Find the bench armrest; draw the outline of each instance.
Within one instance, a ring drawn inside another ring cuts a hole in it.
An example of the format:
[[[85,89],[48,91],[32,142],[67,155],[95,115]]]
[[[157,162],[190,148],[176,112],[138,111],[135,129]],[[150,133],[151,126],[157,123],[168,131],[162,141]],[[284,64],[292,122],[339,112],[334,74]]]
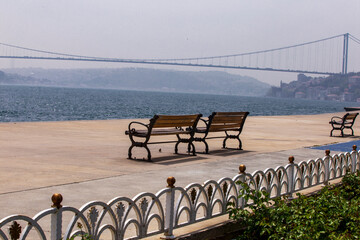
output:
[[[199,122],[202,121],[205,123],[206,127],[208,126],[208,122],[210,121],[202,118],[199,118],[199,120],[196,126],[195,125],[195,129],[192,128],[194,127],[188,127],[187,126],[186,131],[194,131],[192,130],[196,131],[196,130],[199,126]]]
[[[206,127],[208,127],[209,121],[209,119],[200,118],[199,120],[205,123]]]
[[[342,121],[344,119],[342,118],[337,116],[333,116],[335,117],[332,117],[330,122],[336,122],[336,120],[338,120]]]
[[[200,118],[198,124],[197,122],[197,126],[195,126],[195,130],[196,129],[200,127],[203,127],[201,126],[200,125],[200,121],[201,121],[205,124],[206,130],[208,128],[209,124],[209,119]]]
[[[132,133],[136,132],[136,129],[132,126],[135,125],[139,125],[146,128],[149,132],[149,124],[145,124],[140,122],[134,121],[132,122],[128,125],[128,129],[125,133],[125,134],[130,135]]]
[[[209,119],[202,118],[198,119],[206,123],[210,122],[209,121]]]

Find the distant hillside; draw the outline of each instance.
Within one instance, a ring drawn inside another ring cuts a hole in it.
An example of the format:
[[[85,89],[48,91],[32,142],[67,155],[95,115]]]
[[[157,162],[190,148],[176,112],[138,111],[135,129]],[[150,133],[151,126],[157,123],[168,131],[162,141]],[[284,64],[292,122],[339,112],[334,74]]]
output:
[[[264,96],[271,86],[259,81],[251,77],[237,75],[224,72],[216,71],[198,72],[184,71],[162,70],[139,68],[101,69],[51,69],[25,68],[23,69],[9,69],[3,70],[6,74],[6,80],[0,78],[0,84],[15,84],[38,85],[54,86],[73,87],[100,88],[153,91],[176,92],[197,93],[224,94],[248,96]]]

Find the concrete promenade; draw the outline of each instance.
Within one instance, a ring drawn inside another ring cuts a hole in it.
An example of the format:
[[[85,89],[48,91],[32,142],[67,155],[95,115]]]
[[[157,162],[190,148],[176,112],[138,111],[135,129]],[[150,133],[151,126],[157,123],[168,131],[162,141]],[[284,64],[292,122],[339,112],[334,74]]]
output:
[[[287,164],[289,155],[295,155],[295,162],[324,156],[324,151],[308,149],[310,146],[357,140],[360,134],[359,121],[354,125],[355,137],[329,137],[331,127],[328,123],[331,117],[335,115],[341,116],[345,113],[333,113],[329,114],[292,116],[249,116],[241,136],[244,151],[225,150],[221,149],[222,143],[220,139],[209,140],[210,154],[199,154],[195,157],[185,154],[185,147],[180,148],[179,152],[184,154],[174,155],[173,150],[174,144],[149,145],[153,155],[153,162],[127,159],[127,150],[130,145],[129,139],[124,133],[131,120],[126,119],[118,120],[89,121],[47,122],[13,123],[0,123],[0,219],[12,214],[23,214],[31,217],[40,211],[50,207],[52,193],[60,193],[64,196],[63,205],[78,207],[92,200],[108,201],[117,196],[133,197],[137,194],[145,191],[155,193],[166,186],[166,178],[173,175],[176,179],[176,186],[185,186],[192,182],[202,183],[210,179],[217,180],[222,177],[232,177],[236,175],[240,164],[245,164],[248,172]],[[146,156],[146,152],[136,148],[134,155],[140,158]],[[203,151],[203,145],[196,143],[197,151]],[[149,120],[141,120],[147,124]]]

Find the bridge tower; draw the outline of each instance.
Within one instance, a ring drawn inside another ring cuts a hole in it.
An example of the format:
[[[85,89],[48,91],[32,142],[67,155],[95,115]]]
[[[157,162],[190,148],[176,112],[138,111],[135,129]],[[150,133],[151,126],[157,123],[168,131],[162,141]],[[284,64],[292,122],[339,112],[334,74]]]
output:
[[[346,33],[345,35],[344,33],[343,49],[343,59],[342,70],[342,74],[347,74],[347,70],[348,56],[348,45],[349,33]]]

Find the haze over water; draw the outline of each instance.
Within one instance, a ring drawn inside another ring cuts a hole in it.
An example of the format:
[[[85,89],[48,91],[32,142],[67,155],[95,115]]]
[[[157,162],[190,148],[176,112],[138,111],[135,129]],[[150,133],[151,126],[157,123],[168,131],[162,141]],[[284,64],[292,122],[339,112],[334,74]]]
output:
[[[282,115],[317,114],[331,112],[342,112],[345,106],[357,106],[360,104],[355,103],[320,101],[314,101],[298,99],[285,99],[258,97],[251,97],[216,95],[175,93],[130,91],[120,90],[90,89],[68,88],[44,87],[14,86],[0,85],[0,122],[46,121],[87,120],[119,119],[140,118],[150,118],[156,114],[170,114],[168,115],[202,113],[205,117],[216,111],[249,111],[251,116],[265,115]]]

